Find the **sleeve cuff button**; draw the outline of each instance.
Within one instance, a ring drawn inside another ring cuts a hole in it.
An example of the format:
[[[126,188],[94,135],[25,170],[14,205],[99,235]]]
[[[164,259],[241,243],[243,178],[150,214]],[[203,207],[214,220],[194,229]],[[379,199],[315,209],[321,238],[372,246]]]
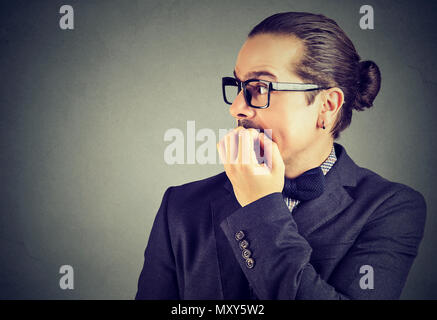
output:
[[[238,241],[242,240],[245,236],[244,232],[242,231],[238,231],[235,235],[235,239]]]
[[[247,260],[246,258],[246,264],[247,268],[252,269],[254,266],[254,260],[252,258],[248,258]]]

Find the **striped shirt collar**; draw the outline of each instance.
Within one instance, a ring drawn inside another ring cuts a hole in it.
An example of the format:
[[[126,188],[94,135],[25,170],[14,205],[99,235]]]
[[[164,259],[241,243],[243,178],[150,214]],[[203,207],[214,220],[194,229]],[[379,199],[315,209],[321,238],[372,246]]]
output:
[[[333,166],[335,163],[337,159],[335,151],[334,145],[333,145],[330,153],[326,160],[321,164],[321,168],[323,172],[324,175],[326,175]]]

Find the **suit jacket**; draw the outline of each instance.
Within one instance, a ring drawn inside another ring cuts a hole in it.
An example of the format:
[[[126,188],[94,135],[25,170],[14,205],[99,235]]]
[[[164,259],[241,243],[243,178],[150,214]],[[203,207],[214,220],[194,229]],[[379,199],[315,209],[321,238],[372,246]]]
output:
[[[335,143],[337,162],[327,174],[325,192],[316,199],[302,203],[290,213],[281,193],[272,193],[242,208],[234,196],[232,185],[224,172],[206,179],[167,189],[154,222],[145,253],[144,265],[139,278],[136,299],[295,299],[395,299],[399,298],[423,236],[426,213],[426,203],[421,194],[405,185],[388,181],[370,170],[357,166],[341,145]],[[241,243],[246,239],[252,265],[242,255]]]

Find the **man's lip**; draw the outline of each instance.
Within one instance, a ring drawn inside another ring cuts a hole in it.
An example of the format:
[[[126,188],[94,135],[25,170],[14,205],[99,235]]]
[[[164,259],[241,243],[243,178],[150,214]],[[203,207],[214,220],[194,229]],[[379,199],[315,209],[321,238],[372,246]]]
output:
[[[249,126],[243,123],[242,125],[239,121],[237,124],[237,126],[241,126],[246,129],[250,129],[252,128],[260,131],[260,133],[265,131],[263,130],[265,129],[258,127],[250,126],[249,124]]]
[[[242,126],[243,128],[248,129],[252,128],[258,130],[259,130],[260,133],[263,133],[269,138],[273,141],[272,136],[268,133],[272,133],[272,129],[271,129],[266,132],[264,129],[264,128],[249,126],[248,126],[243,123],[243,124],[238,121],[237,122],[237,126]]]

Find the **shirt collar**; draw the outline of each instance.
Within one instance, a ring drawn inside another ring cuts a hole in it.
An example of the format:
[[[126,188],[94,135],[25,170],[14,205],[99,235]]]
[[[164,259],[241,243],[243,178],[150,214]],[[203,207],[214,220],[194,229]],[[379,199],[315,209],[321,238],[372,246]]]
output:
[[[326,175],[333,166],[337,160],[337,159],[334,146],[333,144],[331,151],[329,155],[324,162],[320,166],[324,175]]]

